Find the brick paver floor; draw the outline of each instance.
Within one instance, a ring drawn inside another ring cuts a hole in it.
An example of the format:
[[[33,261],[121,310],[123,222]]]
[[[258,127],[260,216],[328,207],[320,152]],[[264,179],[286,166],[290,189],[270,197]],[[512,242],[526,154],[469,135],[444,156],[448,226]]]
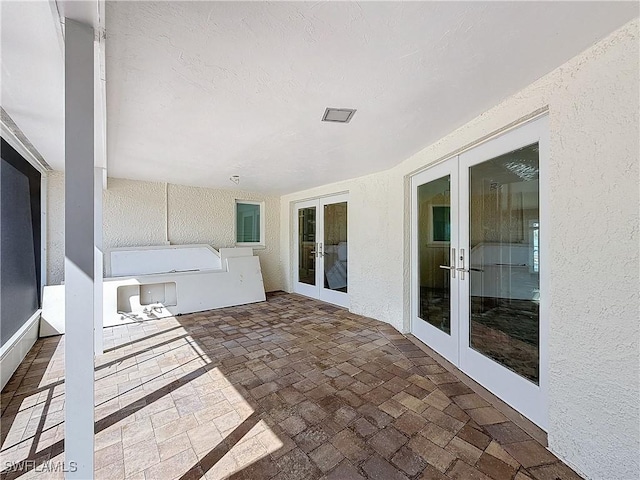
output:
[[[269,296],[268,302],[151,321],[105,329],[105,354],[97,359],[95,393],[95,479],[137,479],[154,480],[207,478],[298,480],[303,479],[372,479],[549,480],[581,478],[405,337],[387,325],[305,297],[280,293]],[[27,478],[61,478],[60,468],[64,459],[64,336],[40,339],[2,392],[2,479]]]

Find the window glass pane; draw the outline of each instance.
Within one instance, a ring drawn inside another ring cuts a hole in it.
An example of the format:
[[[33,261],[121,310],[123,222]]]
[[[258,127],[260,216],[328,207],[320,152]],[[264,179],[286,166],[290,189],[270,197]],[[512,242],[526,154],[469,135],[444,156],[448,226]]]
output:
[[[237,243],[260,243],[261,239],[260,224],[260,213],[261,205],[256,204],[238,203],[236,205],[236,239]]]

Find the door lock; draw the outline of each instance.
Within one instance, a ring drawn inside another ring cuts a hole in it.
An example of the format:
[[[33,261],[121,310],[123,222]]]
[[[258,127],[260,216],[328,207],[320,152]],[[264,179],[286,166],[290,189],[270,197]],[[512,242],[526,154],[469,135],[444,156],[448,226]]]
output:
[[[465,268],[465,257],[464,259],[465,250],[461,248],[460,252],[460,256],[459,258],[461,262],[461,267],[460,267],[456,269],[460,274],[460,279],[464,281],[464,274],[465,272],[469,273],[469,270]]]

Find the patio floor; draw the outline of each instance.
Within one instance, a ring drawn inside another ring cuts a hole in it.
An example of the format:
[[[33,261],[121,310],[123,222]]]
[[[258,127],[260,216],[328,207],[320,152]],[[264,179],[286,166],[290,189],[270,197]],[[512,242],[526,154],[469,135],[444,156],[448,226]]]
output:
[[[280,293],[269,295],[267,302],[121,326],[105,329],[105,354],[96,361],[95,479],[248,479],[429,479],[492,480],[515,479],[567,480],[581,478],[408,339],[386,324],[302,296]],[[2,392],[2,479],[27,478],[63,478],[60,468],[64,459],[64,336],[40,339]]]

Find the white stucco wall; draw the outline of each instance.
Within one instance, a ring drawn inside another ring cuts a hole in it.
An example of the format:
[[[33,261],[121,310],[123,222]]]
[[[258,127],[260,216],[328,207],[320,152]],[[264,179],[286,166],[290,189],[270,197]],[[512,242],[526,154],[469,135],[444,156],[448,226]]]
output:
[[[206,243],[216,248],[235,246],[234,230],[235,218],[235,199],[265,202],[265,224],[266,228],[265,247],[257,247],[253,250],[260,258],[266,292],[283,289],[283,271],[280,266],[280,209],[278,197],[237,190],[217,190],[168,184],[168,203],[165,202],[165,184],[108,178],[108,188],[103,195],[103,227],[104,249],[133,246],[160,245],[165,244],[167,228],[165,206],[168,205],[168,237],[171,244],[183,244]],[[48,198],[48,284],[58,284],[64,279],[64,174],[54,171],[49,177]]]
[[[385,321],[404,331],[408,330],[410,297],[409,280],[410,250],[407,186],[409,174],[539,109],[548,107],[550,124],[550,273],[551,283],[549,356],[550,398],[548,441],[551,450],[589,479],[640,479],[640,444],[639,265],[638,247],[639,171],[639,22],[635,20],[552,72],[394,168],[384,172],[281,197],[281,256],[287,276],[287,289],[291,291],[292,203],[298,200],[347,191],[350,195],[349,214],[349,288],[352,311]]]

